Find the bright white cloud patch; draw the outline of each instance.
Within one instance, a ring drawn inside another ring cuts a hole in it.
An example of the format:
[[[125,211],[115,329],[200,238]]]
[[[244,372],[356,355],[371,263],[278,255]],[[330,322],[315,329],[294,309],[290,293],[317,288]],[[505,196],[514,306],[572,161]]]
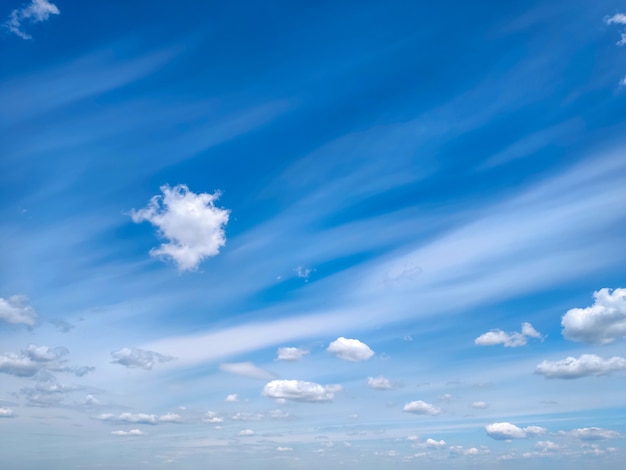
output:
[[[521,428],[513,424],[506,422],[497,422],[485,426],[486,433],[493,439],[500,440],[525,439],[529,437],[545,434],[547,431],[545,428],[537,426],[530,426],[523,428]]]
[[[294,361],[298,360],[305,356],[309,354],[309,351],[304,349],[293,347],[282,347],[278,348],[277,355],[277,360]]]
[[[220,365],[220,370],[230,373],[238,375],[255,379],[264,380],[269,380],[275,377],[273,374],[267,371],[256,366],[250,362],[243,362],[239,363],[225,363]]]
[[[29,326],[35,326],[38,316],[34,309],[26,303],[28,300],[26,296],[20,294],[12,296],[6,299],[0,297],[0,320],[12,324],[23,324]]]
[[[23,31],[23,27],[25,23],[37,23],[45,21],[49,19],[50,15],[59,15],[60,12],[57,6],[46,0],[31,0],[31,2],[22,8],[13,10],[5,23],[5,27],[10,31],[23,39],[31,39],[32,36]]]
[[[144,350],[136,348],[123,348],[110,353],[113,358],[112,364],[113,363],[119,364],[129,368],[141,368],[146,370],[150,370],[157,364],[171,361],[176,359],[175,357],[163,355],[153,351]]]
[[[263,394],[269,398],[311,402],[320,402],[329,401],[334,398],[334,393],[341,390],[341,386],[337,385],[329,385],[323,386],[317,383],[295,380],[274,380],[264,385]]]
[[[619,288],[612,291],[606,287],[593,293],[594,304],[586,308],[575,308],[568,311],[563,317],[561,322],[564,337],[571,340],[595,344],[608,344],[617,339],[626,337],[626,288]]]
[[[0,372],[21,377],[29,377],[34,375],[39,369],[39,365],[28,357],[24,356],[20,356],[13,353],[5,353],[0,356]]]
[[[436,449],[445,447],[447,445],[446,441],[442,440],[437,441],[431,438],[428,438],[420,447],[432,448]]]
[[[574,379],[589,376],[601,376],[622,370],[626,370],[626,358],[616,356],[608,359],[604,359],[594,354],[584,354],[577,358],[571,357],[558,361],[549,361],[545,360],[538,364],[534,372],[547,378]]]
[[[111,432],[112,435],[121,436],[141,436],[145,434],[140,430],[138,429],[133,429],[129,431],[120,430],[114,431]]]
[[[5,407],[0,407],[0,418],[9,418],[14,417],[14,413],[12,409]]]
[[[348,339],[340,336],[337,340],[331,342],[326,350],[336,355],[340,359],[356,362],[364,361],[370,359],[375,353],[364,343],[356,339]]]
[[[608,23],[606,24],[615,24],[626,25],[626,14],[621,13],[617,13],[611,17],[607,18],[606,22]]]
[[[591,427],[587,428],[580,428],[569,431],[562,431],[558,434],[564,435],[578,439],[584,441],[592,441],[612,439],[616,439],[621,437],[621,434],[615,431],[605,429],[597,427]]]
[[[502,344],[506,347],[517,347],[527,345],[527,338],[541,338],[541,334],[528,322],[524,322],[522,325],[521,332],[505,332],[499,329],[492,330],[477,337],[474,341],[476,345],[483,346],[490,346]]]
[[[379,390],[389,390],[393,388],[393,384],[386,378],[382,376],[377,377],[368,377],[368,387]]]
[[[236,394],[230,394],[225,398],[225,402],[238,402],[238,395]]]
[[[196,269],[205,258],[217,255],[226,242],[224,228],[229,219],[229,211],[215,206],[215,202],[220,196],[219,191],[213,194],[205,193],[196,194],[190,191],[186,185],[178,185],[172,188],[166,185],[160,188],[164,196],[154,196],[146,208],[137,211],[133,210],[129,213],[135,223],[146,221],[157,227],[159,235],[167,239],[169,243],[164,243],[158,248],[153,248],[150,252],[151,256],[170,258],[175,261],[181,271]]]
[[[417,414],[434,416],[440,414],[441,410],[433,405],[420,400],[416,400],[408,403],[403,406],[403,411],[412,413]]]
[[[205,422],[213,424],[218,424],[223,422],[223,418],[219,416],[216,412],[212,411],[207,411],[202,420]]]

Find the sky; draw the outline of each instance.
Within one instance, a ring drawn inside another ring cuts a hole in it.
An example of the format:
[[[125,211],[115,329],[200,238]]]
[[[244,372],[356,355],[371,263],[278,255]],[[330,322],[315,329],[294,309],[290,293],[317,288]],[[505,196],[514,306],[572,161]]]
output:
[[[153,1],[4,0],[0,12],[0,467],[14,469],[124,468],[353,469],[403,468],[619,469],[626,458],[626,7],[624,0],[482,1]]]

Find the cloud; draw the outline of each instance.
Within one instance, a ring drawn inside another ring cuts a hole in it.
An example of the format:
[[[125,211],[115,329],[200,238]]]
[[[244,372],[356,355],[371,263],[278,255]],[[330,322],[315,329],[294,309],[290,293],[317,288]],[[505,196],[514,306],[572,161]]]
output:
[[[341,359],[356,362],[364,361],[369,359],[375,354],[367,345],[356,339],[348,339],[340,336],[338,339],[330,343],[327,349],[327,351],[332,353]]]
[[[263,392],[264,395],[270,398],[309,402],[320,402],[331,401],[334,397],[334,393],[341,390],[341,386],[337,385],[329,385],[323,386],[317,383],[295,380],[273,380],[265,385]]]
[[[596,344],[608,344],[617,339],[626,337],[626,288],[617,288],[612,291],[606,287],[593,293],[594,303],[591,307],[570,309],[563,317],[561,323],[563,336],[570,340]]]
[[[12,409],[5,407],[0,407],[0,418],[10,418],[14,417],[14,413]]]
[[[91,394],[87,394],[84,399],[82,403],[83,405],[88,406],[97,406],[101,405],[101,403],[95,396]]]
[[[23,39],[30,39],[33,37],[23,31],[23,25],[25,22],[32,23],[37,23],[47,21],[50,15],[59,15],[60,12],[57,6],[46,0],[31,0],[31,2],[22,8],[13,10],[5,24],[5,26],[10,31]]]
[[[224,227],[229,219],[229,211],[217,207],[213,204],[220,196],[219,192],[212,194],[204,193],[196,194],[190,191],[187,186],[181,184],[172,188],[167,185],[160,187],[164,196],[154,196],[150,201],[147,207],[137,211],[133,209],[129,214],[135,223],[146,221],[157,227],[159,236],[166,238],[168,242],[150,251],[151,255],[157,257],[161,256],[173,259],[181,271],[190,270],[195,270],[205,258],[217,255],[226,242]]]
[[[545,428],[537,426],[529,426],[525,428],[521,428],[513,424],[506,422],[499,422],[486,425],[485,429],[489,437],[498,440],[525,439],[533,436],[545,434],[547,431]]]
[[[24,356],[26,356],[32,360],[36,362],[50,362],[59,360],[63,356],[67,355],[70,352],[65,348],[61,347],[53,348],[43,345],[39,346],[33,344],[29,344],[27,348],[23,352]]]
[[[39,369],[39,365],[28,357],[24,356],[20,356],[13,353],[5,353],[0,356],[0,372],[21,377],[30,377],[36,374]]]
[[[59,331],[63,333],[67,333],[75,327],[75,326],[63,320],[51,320],[50,323]]]
[[[229,394],[225,399],[226,402],[238,402],[238,398],[237,394]]]
[[[476,409],[484,409],[488,408],[489,404],[483,401],[476,401],[471,404],[472,407]]]
[[[615,24],[626,25],[626,14],[621,13],[617,13],[611,17],[607,18],[606,21],[607,24]]]
[[[263,419],[265,416],[261,413],[255,413],[237,412],[230,418],[236,421],[258,421]]]
[[[146,424],[151,425],[155,425],[159,423],[177,423],[182,421],[182,418],[178,415],[174,413],[169,413],[159,416],[152,414],[139,413],[135,414],[125,412],[117,416],[109,413],[101,414],[96,418],[101,421],[108,421],[118,423]]]
[[[428,438],[424,443],[420,445],[420,447],[435,448],[442,448],[446,446],[447,445],[446,441],[442,440],[437,441],[431,438]]]
[[[171,413],[166,414],[159,417],[159,422],[168,423],[180,423],[183,421],[182,417],[178,414],[169,412]]]
[[[168,362],[176,359],[175,357],[163,355],[156,352],[135,348],[123,348],[110,353],[114,360],[110,362],[119,364],[129,368],[141,368],[146,370],[150,370],[158,363]]]
[[[536,374],[542,375],[550,379],[554,378],[565,379],[575,379],[588,376],[601,376],[608,375],[615,371],[626,370],[626,358],[616,356],[608,359],[592,354],[584,354],[577,358],[571,357],[558,361],[549,361],[545,360],[538,364],[535,370]]]
[[[541,338],[541,334],[528,322],[523,322],[521,332],[515,332],[507,333],[499,329],[492,330],[477,337],[474,341],[475,344],[481,346],[490,346],[502,344],[506,347],[515,347],[527,345],[527,338]]]
[[[287,447],[282,447],[280,446],[276,448],[276,451],[281,452],[288,452],[293,451],[293,448]]]
[[[535,447],[540,451],[543,452],[555,452],[561,450],[560,446],[555,443],[551,441],[538,441]]]
[[[410,402],[404,405],[403,411],[423,415],[429,415],[433,416],[437,415],[441,413],[441,409],[438,408],[431,404],[419,400]]]
[[[293,347],[279,347],[277,353],[277,360],[294,361],[298,360],[305,356],[309,354],[309,351],[304,349]]]
[[[209,423],[216,424],[221,423],[224,421],[222,417],[218,416],[219,415],[215,412],[211,411],[207,411],[203,418],[202,417],[202,421]]]
[[[143,434],[145,433],[138,429],[133,429],[129,431],[120,430],[111,432],[112,435],[121,436],[138,436],[145,435]]]
[[[252,362],[242,362],[240,363],[224,363],[219,366],[220,370],[230,373],[250,378],[262,380],[269,380],[275,377],[274,374],[271,373],[254,365]]]
[[[240,431],[239,430],[238,436],[245,437],[247,437],[255,435],[255,433],[253,430],[249,429],[245,429]]]
[[[308,279],[312,271],[312,270],[308,268],[304,268],[303,266],[296,266],[298,267],[294,268],[294,272],[295,272],[297,277],[303,279],[308,282]]]
[[[0,320],[12,324],[23,324],[29,326],[35,326],[38,316],[34,309],[26,303],[28,300],[26,296],[19,294],[10,297],[6,299],[0,297]]]
[[[382,376],[377,377],[368,377],[368,387],[379,390],[389,390],[393,388],[393,384],[386,378]]]
[[[614,431],[596,427],[590,427],[588,428],[579,428],[569,431],[560,431],[559,434],[568,436],[579,440],[586,441],[592,441],[601,440],[614,439],[622,437],[620,433]]]

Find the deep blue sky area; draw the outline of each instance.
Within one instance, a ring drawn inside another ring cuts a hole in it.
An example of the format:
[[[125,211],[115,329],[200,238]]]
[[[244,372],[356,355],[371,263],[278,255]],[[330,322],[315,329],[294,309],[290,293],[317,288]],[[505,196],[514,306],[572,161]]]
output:
[[[0,418],[1,468],[206,468],[384,468],[620,468],[626,456],[626,402],[624,398],[626,317],[626,4],[623,0],[495,2],[354,1],[94,2],[63,0],[8,0],[0,6]]]

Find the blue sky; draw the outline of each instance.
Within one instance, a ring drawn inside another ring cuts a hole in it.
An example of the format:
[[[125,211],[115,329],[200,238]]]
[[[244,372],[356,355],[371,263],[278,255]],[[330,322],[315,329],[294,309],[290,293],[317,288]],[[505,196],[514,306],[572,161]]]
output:
[[[2,468],[248,468],[529,468],[621,468],[626,452],[625,352],[626,310],[626,5],[623,1],[481,2],[357,1],[273,2],[82,2],[66,0],[8,0],[2,4],[0,91],[0,418]]]

